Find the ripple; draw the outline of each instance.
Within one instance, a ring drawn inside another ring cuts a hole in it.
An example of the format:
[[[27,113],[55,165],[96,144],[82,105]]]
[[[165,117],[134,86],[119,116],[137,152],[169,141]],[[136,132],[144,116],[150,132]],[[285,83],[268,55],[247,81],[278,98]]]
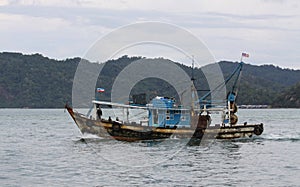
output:
[[[2,186],[131,186],[260,186],[264,185],[283,186],[297,186],[300,161],[299,156],[300,136],[297,124],[299,124],[299,110],[240,110],[243,121],[257,120],[264,123],[265,132],[260,136],[247,139],[225,140],[216,140],[210,144],[202,146],[186,146],[180,147],[184,141],[176,140],[168,140],[163,143],[152,141],[126,143],[113,140],[105,140],[93,135],[81,135],[69,116],[60,110],[20,110],[16,109],[6,110],[0,110],[1,122],[1,128],[6,130],[0,131],[0,158],[0,178]],[[145,162],[151,163],[146,167],[133,167]],[[114,164],[110,159],[115,159],[125,166]],[[18,116],[13,115],[18,112]]]

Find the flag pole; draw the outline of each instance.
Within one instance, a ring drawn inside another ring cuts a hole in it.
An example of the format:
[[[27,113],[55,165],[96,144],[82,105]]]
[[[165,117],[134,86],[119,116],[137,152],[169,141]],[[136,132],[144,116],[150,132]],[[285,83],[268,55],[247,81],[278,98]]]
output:
[[[243,58],[244,57],[248,58],[249,56],[249,54],[244,52],[242,52],[240,61],[242,62]]]

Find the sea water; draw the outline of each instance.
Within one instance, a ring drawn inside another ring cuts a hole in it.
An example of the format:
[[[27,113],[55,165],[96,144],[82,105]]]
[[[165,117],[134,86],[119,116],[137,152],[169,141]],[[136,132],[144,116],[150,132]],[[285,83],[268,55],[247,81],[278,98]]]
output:
[[[240,123],[246,122],[251,123],[264,123],[264,133],[260,136],[247,139],[227,140],[214,140],[199,146],[185,146],[185,141],[173,139],[160,142],[145,142],[129,143],[112,140],[104,140],[92,135],[82,135],[68,114],[62,109],[0,109],[0,159],[0,186],[300,186],[300,109],[241,109],[238,113]]]

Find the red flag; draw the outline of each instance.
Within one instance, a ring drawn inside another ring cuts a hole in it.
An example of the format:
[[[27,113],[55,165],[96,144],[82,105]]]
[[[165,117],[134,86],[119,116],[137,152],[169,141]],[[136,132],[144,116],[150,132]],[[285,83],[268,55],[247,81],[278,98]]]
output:
[[[100,93],[105,91],[104,88],[97,88],[97,92]]]
[[[250,55],[246,53],[242,53],[242,57],[247,57],[248,59],[249,56]]]

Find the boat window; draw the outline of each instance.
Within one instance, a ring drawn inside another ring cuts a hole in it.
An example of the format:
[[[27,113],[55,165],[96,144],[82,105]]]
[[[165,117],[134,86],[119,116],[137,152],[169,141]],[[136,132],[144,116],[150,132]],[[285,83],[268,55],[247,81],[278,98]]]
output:
[[[174,120],[174,115],[166,115],[165,119],[166,117],[166,120]]]
[[[153,123],[156,124],[158,123],[158,112],[159,111],[155,110],[153,112]]]

